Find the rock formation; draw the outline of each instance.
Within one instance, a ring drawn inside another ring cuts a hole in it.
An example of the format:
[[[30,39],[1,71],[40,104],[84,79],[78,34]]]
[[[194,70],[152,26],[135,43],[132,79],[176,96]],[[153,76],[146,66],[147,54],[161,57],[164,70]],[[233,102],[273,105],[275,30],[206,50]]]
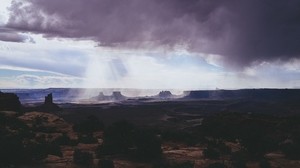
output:
[[[51,92],[50,94],[48,94],[45,98],[44,104],[54,104],[53,101],[53,97]]]
[[[49,94],[46,96],[45,97],[44,104],[39,107],[38,110],[48,112],[59,111],[61,110],[60,107],[53,102],[53,96],[51,92],[50,94]]]
[[[98,96],[91,98],[92,100],[101,101],[118,101],[125,100],[126,98],[125,96],[121,94],[122,93],[118,91],[114,91],[113,93],[112,91],[112,95],[104,95],[103,91],[102,93],[101,91]]]
[[[118,91],[114,91],[112,94],[112,98],[115,100],[124,100],[127,98],[121,94],[122,93]]]
[[[159,98],[164,98],[162,99],[168,98],[172,98],[173,96],[171,92],[169,91],[161,91],[158,95]]]
[[[21,107],[21,102],[20,104],[19,98],[16,94],[12,93],[4,93],[0,92],[0,110],[15,111],[20,111]]]
[[[99,95],[91,99],[94,99],[98,101],[108,101],[109,100],[108,96],[104,95],[104,93],[102,92],[100,92]]]

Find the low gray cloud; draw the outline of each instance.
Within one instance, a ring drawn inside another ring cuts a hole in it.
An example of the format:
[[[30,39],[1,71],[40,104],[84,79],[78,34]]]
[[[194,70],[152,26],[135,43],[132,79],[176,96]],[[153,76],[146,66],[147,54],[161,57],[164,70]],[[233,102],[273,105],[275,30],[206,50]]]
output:
[[[34,43],[34,42],[33,38],[29,37],[30,36],[23,35],[14,30],[6,28],[0,27],[0,41],[11,42],[22,42],[20,43],[27,42]]]
[[[213,0],[149,0],[145,1],[139,0],[50,0],[14,0],[10,9],[10,16],[6,27],[19,31],[22,31],[43,34],[47,37],[58,37],[80,39],[90,39],[97,42],[101,45],[113,47],[126,47],[130,48],[145,47],[163,47],[171,49],[178,45],[185,45],[189,51],[195,52],[222,55],[227,64],[240,67],[244,67],[257,62],[279,60],[288,60],[300,57],[300,0],[294,0]]]

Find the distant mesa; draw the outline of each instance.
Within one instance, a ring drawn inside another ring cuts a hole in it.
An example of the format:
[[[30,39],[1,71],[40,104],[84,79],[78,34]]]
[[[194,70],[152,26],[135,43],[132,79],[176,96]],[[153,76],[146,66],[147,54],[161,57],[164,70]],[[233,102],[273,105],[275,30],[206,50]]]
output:
[[[6,93],[0,92],[0,110],[15,111],[20,111],[22,106],[19,100],[19,98],[16,94],[12,93]]]
[[[112,94],[113,98],[116,100],[124,100],[127,98],[121,94],[122,93],[118,91],[114,91]]]
[[[159,91],[158,97],[161,98],[165,99],[168,98],[172,98],[175,96],[173,95],[172,94],[170,91],[161,91],[160,93]]]
[[[189,91],[189,93],[183,98],[186,99],[246,99],[274,101],[296,101],[300,99],[300,89],[241,89],[239,90],[207,90]]]
[[[97,96],[99,99],[104,98],[106,97],[103,92],[100,92],[98,96]]]
[[[104,95],[103,91],[102,93],[101,91],[98,96],[90,98],[93,100],[98,101],[119,101],[126,100],[127,98],[126,96],[122,95],[120,91],[115,91],[110,95]]]
[[[185,97],[185,98],[190,99],[205,99],[210,98],[210,91],[190,91]]]

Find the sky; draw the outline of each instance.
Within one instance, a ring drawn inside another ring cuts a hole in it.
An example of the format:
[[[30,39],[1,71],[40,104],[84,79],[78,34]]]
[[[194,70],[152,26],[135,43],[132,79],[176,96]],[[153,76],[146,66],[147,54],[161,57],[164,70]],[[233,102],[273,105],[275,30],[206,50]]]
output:
[[[212,1],[204,0],[126,0],[1,0],[0,5],[0,88],[52,88],[56,87],[95,88],[129,88],[152,89],[180,89],[184,90],[201,89],[277,88],[300,88],[300,0],[216,0]]]

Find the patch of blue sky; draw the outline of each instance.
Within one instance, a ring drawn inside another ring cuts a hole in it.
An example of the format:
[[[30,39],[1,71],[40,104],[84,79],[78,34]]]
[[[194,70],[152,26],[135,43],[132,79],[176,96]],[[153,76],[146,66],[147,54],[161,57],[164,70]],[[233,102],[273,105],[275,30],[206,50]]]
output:
[[[158,61],[168,66],[180,68],[191,68],[195,67],[195,68],[199,69],[199,68],[207,71],[220,72],[224,71],[223,70],[223,68],[211,64],[205,60],[206,59],[198,55],[193,55],[189,53],[173,53],[170,55],[166,55],[164,58],[163,56],[157,57],[158,56],[154,57],[159,60]],[[152,56],[154,55],[150,54],[148,55]]]
[[[80,63],[87,63],[88,59],[87,58],[87,54],[81,51],[76,50],[72,50],[64,49],[62,50],[54,50],[48,51],[48,55],[50,55],[52,56],[51,59],[56,60],[67,61],[71,60],[72,61],[76,60],[77,61]]]

